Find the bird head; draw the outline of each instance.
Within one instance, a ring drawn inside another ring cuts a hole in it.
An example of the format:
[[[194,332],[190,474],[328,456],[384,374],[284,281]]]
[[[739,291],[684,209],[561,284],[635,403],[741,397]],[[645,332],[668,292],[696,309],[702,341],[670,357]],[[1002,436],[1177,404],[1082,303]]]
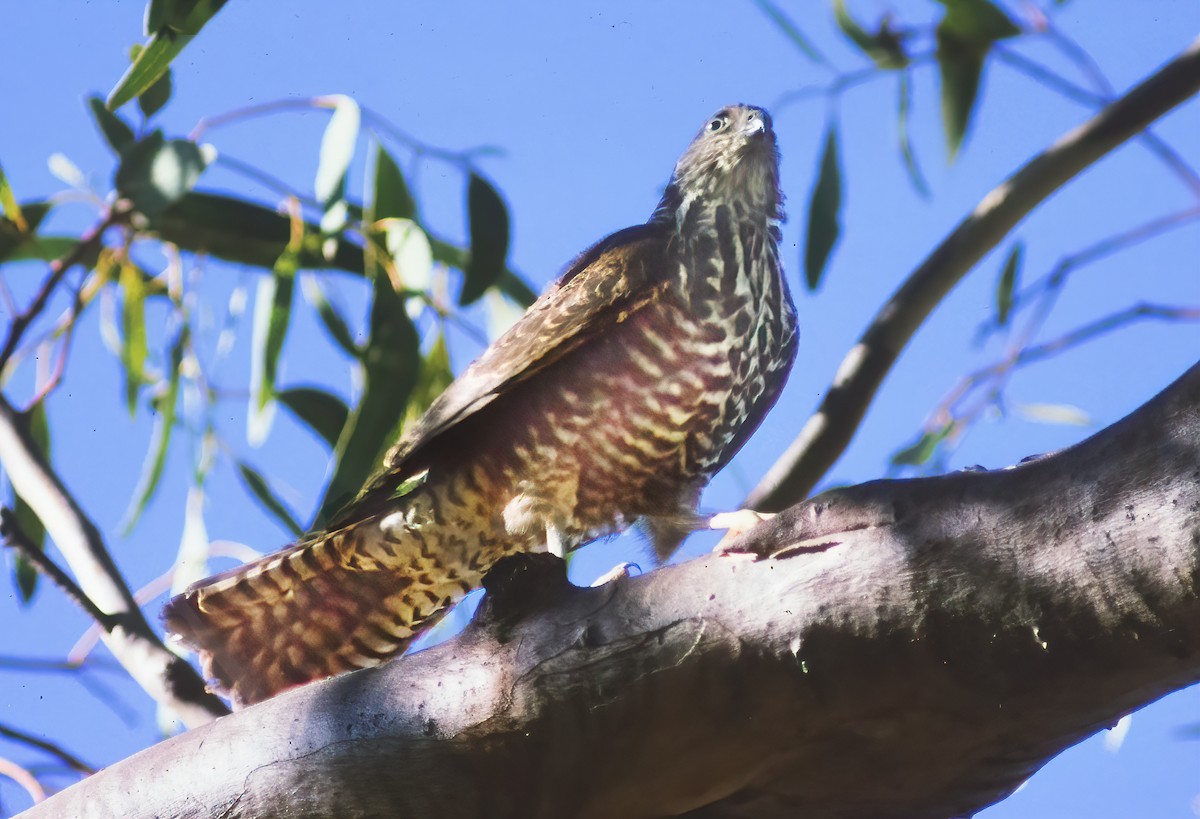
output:
[[[759,214],[771,221],[783,220],[782,197],[779,185],[779,155],[770,115],[763,108],[747,105],[731,105],[720,110],[707,120],[676,164],[674,173],[655,216],[669,216],[678,219],[682,212],[696,203],[727,203],[741,201],[751,214]]]

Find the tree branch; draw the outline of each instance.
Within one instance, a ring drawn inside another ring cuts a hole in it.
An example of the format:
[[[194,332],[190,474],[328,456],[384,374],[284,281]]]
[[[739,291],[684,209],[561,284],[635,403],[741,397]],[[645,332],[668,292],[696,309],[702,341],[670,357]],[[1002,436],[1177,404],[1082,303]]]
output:
[[[986,196],[971,215],[961,222],[890,298],[843,361],[817,412],[810,418],[798,437],[746,499],[744,506],[764,511],[778,510],[806,496],[848,446],[884,377],[924,320],[966,273],[1034,208],[1087,167],[1200,90],[1200,38],[1170,63],[1031,161]]]
[[[1199,365],[1135,413],[1073,448],[1013,468],[904,481],[880,481],[825,493],[749,531],[734,546],[774,557],[710,556],[592,589],[571,587],[556,559],[543,554],[509,559],[487,577],[488,592],[472,626],[452,642],[380,666],[305,686],[160,744],[97,774],[29,811],[27,818],[89,814],[131,817],[287,816],[600,817],[615,816],[925,818],[965,816],[1007,795],[1052,756],[1123,715],[1200,678],[1200,372]]]
[[[15,490],[38,516],[74,574],[82,593],[112,624],[104,636],[106,645],[134,678],[156,701],[174,710],[186,725],[198,726],[228,711],[206,688],[192,667],[165,647],[145,619],[107,551],[100,534],[37,451],[29,439],[19,413],[0,394],[0,461]]]

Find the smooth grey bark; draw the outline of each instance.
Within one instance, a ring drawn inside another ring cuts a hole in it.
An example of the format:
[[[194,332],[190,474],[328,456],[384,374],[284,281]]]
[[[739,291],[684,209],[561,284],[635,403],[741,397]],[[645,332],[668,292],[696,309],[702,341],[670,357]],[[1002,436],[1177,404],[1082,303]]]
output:
[[[1071,449],[1008,469],[903,481],[880,481],[823,494],[746,533],[738,545],[774,557],[711,556],[588,590],[567,585],[558,561],[543,555],[509,560],[489,576],[489,592],[474,624],[452,642],[387,664],[298,689],[150,748],[78,784],[28,812],[25,816],[658,817],[949,817],[966,815],[1003,797],[1057,752],[1138,707],[1200,679],[1200,369],[1199,365],[1135,413]]]

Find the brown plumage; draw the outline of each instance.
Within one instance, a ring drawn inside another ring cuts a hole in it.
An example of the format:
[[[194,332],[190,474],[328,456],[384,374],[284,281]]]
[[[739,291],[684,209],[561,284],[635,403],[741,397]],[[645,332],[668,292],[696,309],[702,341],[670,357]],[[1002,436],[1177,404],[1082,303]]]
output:
[[[380,472],[326,530],[269,557],[196,585],[167,604],[167,627],[199,650],[209,675],[240,704],[258,701],[292,685],[380,662],[396,654],[479,581],[496,559],[516,551],[546,548],[561,552],[640,521],[664,557],[701,521],[695,509],[702,486],[735,454],[777,398],[795,354],[795,313],[777,256],[781,207],[775,137],[765,110],[731,105],[709,120],[681,158],[663,197],[649,222],[611,235],[580,256],[525,315],[454,382],[387,457]]]

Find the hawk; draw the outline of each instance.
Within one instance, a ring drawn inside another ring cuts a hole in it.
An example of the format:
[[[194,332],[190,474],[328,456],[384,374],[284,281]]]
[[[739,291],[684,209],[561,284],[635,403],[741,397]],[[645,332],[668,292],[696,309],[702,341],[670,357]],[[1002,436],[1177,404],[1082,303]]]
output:
[[[169,602],[164,613],[168,629],[199,651],[206,673],[238,706],[256,702],[294,685],[382,662],[398,653],[480,581],[497,559],[514,552],[547,549],[559,554],[637,523],[648,533],[658,555],[666,558],[689,532],[706,524],[696,509],[702,487],[742,446],[780,394],[795,355],[797,336],[794,307],[778,258],[782,207],[775,133],[766,110],[735,104],[711,116],[682,155],[656,209],[646,223],[618,231],[581,254],[518,322],[451,384],[386,457],[380,471],[327,528],[275,554],[196,584]]]

